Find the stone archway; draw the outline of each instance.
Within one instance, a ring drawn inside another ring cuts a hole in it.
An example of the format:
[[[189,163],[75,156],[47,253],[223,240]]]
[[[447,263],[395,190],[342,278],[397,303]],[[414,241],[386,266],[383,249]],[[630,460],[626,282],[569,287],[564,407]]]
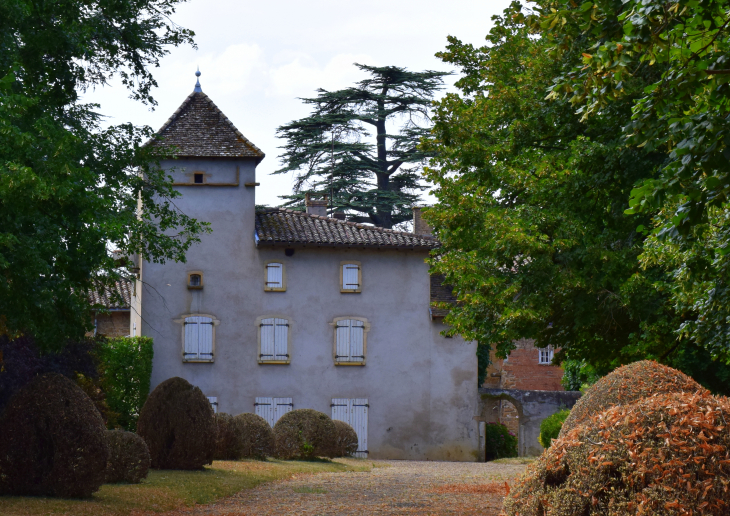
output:
[[[509,389],[501,389],[479,388],[479,415],[475,419],[479,420],[480,430],[480,460],[485,460],[483,425],[487,422],[494,421],[493,411],[498,400],[506,400],[513,404],[519,414],[518,456],[536,456],[541,454],[543,449],[538,440],[540,429],[540,423],[546,418],[564,408],[572,408],[580,397],[582,393],[574,391],[536,391]]]

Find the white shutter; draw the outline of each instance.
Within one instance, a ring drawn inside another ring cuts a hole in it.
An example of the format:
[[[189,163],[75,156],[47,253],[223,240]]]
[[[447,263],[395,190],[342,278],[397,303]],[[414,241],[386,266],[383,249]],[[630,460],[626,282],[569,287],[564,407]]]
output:
[[[213,409],[214,413],[218,413],[218,406],[217,397],[212,397],[208,396],[207,398]]]
[[[350,360],[354,362],[363,362],[365,358],[364,353],[364,322],[357,320],[351,320],[350,337]]]
[[[184,353],[183,360],[197,360],[199,357],[199,317],[186,317],[184,323],[184,332],[185,336],[184,340]]]
[[[272,318],[262,319],[260,326],[260,339],[261,347],[259,359],[263,361],[270,361],[275,359],[275,326],[274,328],[275,320]]]
[[[280,319],[275,319],[274,334],[274,355],[273,359],[278,360],[286,360],[289,358],[288,353],[288,321],[285,319]]]
[[[270,263],[266,265],[267,269],[267,276],[266,289],[279,289],[283,288],[283,264],[279,263]]]
[[[199,346],[198,355],[200,360],[213,360],[213,322],[211,318],[205,317],[199,317],[198,327],[199,341]]]
[[[350,320],[341,320],[336,323],[336,354],[335,361],[349,361],[350,357]]]
[[[273,398],[267,397],[255,397],[255,413],[265,419],[273,428],[274,422],[274,403]]]
[[[285,414],[293,409],[293,402],[292,398],[273,398],[274,412],[274,424]]]
[[[332,400],[331,406],[332,410],[332,419],[342,421],[349,424],[350,418],[350,414],[351,400],[347,399],[342,399],[336,398]]]
[[[367,399],[353,399],[351,407],[351,425],[358,435],[358,449],[355,455],[356,457],[367,458],[368,453],[368,410],[369,408]]]
[[[359,281],[359,266],[356,264],[343,264],[343,290],[357,290],[360,288]]]

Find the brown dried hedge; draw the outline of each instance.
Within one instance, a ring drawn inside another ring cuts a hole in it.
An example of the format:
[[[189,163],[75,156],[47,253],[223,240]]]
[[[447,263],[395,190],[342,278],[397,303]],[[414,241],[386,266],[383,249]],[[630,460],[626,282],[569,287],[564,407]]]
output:
[[[276,457],[283,459],[308,459],[325,456],[330,456],[336,439],[336,427],[330,417],[325,414],[312,409],[299,409],[288,412],[278,420],[274,427]]]
[[[664,516],[686,514],[717,516],[730,514],[730,497],[728,490],[730,475],[730,435],[727,424],[730,419],[730,401],[726,398],[717,398],[704,391],[693,393],[665,393],[650,397],[633,404],[616,406],[598,415],[554,441],[551,447],[529,468],[527,473],[505,499],[503,512],[508,516],[595,516],[653,515]]]
[[[140,413],[136,431],[145,441],[150,452],[152,469],[179,469],[184,470],[199,469],[212,462],[216,443],[216,424],[213,410],[209,402],[200,389],[180,377],[173,377],[159,384],[150,394]]]
[[[260,416],[252,413],[242,413],[233,418],[239,422],[241,426],[240,441],[241,439],[242,453],[241,458],[252,458],[262,460],[274,455],[275,451],[275,445],[274,432],[266,420]]]
[[[106,430],[101,416],[91,400],[75,383],[60,374],[50,373],[37,377],[15,394],[6,407],[0,422],[0,494],[83,498],[91,496],[103,483],[109,450],[106,439]]]
[[[336,436],[333,457],[346,457],[353,456],[357,450],[358,446],[358,436],[354,429],[348,424],[339,420],[333,420],[336,428]]]
[[[634,403],[644,398],[661,393],[690,392],[708,392],[694,380],[678,370],[654,362],[644,360],[620,367],[602,378],[585,393],[571,410],[570,414],[563,424],[559,437],[565,436],[569,431],[583,423],[593,416],[615,405],[624,405]]]
[[[147,446],[142,438],[137,434],[121,430],[108,430],[106,434],[109,451],[109,458],[107,463],[105,483],[127,483],[134,484],[138,483],[147,476],[151,461]]]
[[[217,428],[217,434],[216,447],[214,455],[214,460],[240,460],[243,456],[242,432],[244,431],[242,422],[229,414],[225,413],[217,413],[215,417]]]

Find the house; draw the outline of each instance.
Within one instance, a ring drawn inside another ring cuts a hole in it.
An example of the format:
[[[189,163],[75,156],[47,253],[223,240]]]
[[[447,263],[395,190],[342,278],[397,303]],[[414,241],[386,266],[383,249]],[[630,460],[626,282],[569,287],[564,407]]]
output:
[[[160,163],[173,176],[174,188],[183,195],[174,202],[186,214],[211,223],[212,231],[187,253],[187,263],[153,263],[136,260],[140,275],[131,298],[130,333],[154,338],[152,388],[169,377],[180,376],[200,387],[219,411],[230,413],[256,412],[273,424],[288,410],[310,407],[352,424],[359,436],[358,455],[381,459],[476,460],[479,448],[476,343],[443,336],[443,318],[431,313],[429,266],[424,261],[438,244],[435,238],[419,232],[423,225],[417,219],[414,234],[358,224],[327,216],[326,200],[307,199],[306,211],[255,208],[256,167],[265,154],[242,134],[198,85],[160,130],[151,145],[175,149],[176,159]]]
[[[111,338],[131,335],[130,330],[130,306],[133,288],[133,284],[125,280],[118,280],[114,285],[99,291],[92,291],[89,295],[89,303],[92,308],[92,315],[95,329],[88,336],[105,336]]]

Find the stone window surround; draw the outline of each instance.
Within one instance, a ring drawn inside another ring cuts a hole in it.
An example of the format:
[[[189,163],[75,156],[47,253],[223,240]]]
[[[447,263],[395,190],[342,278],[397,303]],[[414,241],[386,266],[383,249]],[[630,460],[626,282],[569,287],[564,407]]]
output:
[[[191,290],[203,289],[204,283],[204,278],[203,271],[197,270],[187,271],[187,288]],[[200,276],[200,285],[195,286],[191,285],[191,276],[196,274]]]
[[[260,316],[256,318],[257,348],[256,354],[257,362],[261,365],[287,365],[291,363],[292,353],[292,336],[294,325],[294,321],[290,316],[281,314],[269,314]],[[287,338],[287,360],[261,360],[261,324],[264,319],[269,319],[271,318],[275,319],[277,318],[286,320],[288,325]]]
[[[340,276],[340,293],[362,293],[362,265],[360,261],[354,260],[345,260],[340,262],[339,272]],[[358,265],[358,289],[344,289],[344,265]]]
[[[173,321],[181,326],[181,355],[183,363],[212,363],[215,361],[216,351],[216,328],[221,322],[214,315],[202,313],[183,314],[181,317],[173,320]],[[212,350],[213,358],[204,360],[189,359],[185,359],[185,320],[189,317],[206,317],[211,319],[213,323],[212,328]]]
[[[281,260],[267,260],[264,265],[264,291],[269,292],[285,292],[287,285],[286,264]],[[268,265],[272,263],[276,263],[281,264],[282,268],[282,288],[272,288],[268,286]]]
[[[335,318],[328,324],[333,327],[333,344],[332,355],[333,361],[336,366],[365,366],[367,359],[367,336],[371,328],[371,325],[367,318],[356,316],[344,316]],[[337,322],[342,320],[357,320],[363,322],[363,355],[365,358],[360,362],[341,361],[336,358],[337,354]],[[349,264],[354,262],[345,262]]]

